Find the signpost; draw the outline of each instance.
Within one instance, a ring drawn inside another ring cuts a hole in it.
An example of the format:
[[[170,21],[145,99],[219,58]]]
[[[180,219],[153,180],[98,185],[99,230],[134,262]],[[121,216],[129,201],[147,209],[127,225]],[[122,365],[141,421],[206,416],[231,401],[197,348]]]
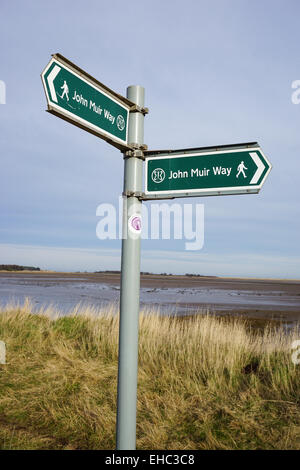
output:
[[[157,199],[169,197],[183,197],[254,193],[258,193],[271,169],[271,165],[257,143],[230,145],[220,148],[212,148],[188,149],[181,151],[159,151],[146,153],[145,180],[145,199]]]
[[[195,196],[258,193],[271,169],[271,165],[256,142],[252,143],[227,146],[169,151],[148,151],[143,142],[144,136],[144,117],[148,110],[144,106],[144,88],[137,86],[127,87],[127,99],[107,87],[59,54],[55,54],[44,70],[41,75],[47,100],[49,112],[107,141],[122,151],[124,155],[124,189],[123,194],[126,199],[123,215],[123,232],[121,266],[119,349],[116,442],[118,450],[134,450],[136,443],[136,412],[137,390],[140,271],[141,209],[142,200]],[[145,193],[142,187],[143,160],[146,159],[145,170]]]
[[[123,220],[123,232],[121,266],[120,307],[119,352],[117,413],[117,430],[116,435],[117,449],[135,449],[136,437],[136,411],[137,389],[138,353],[139,298],[140,290],[140,263],[141,219],[142,203],[139,197],[142,193],[142,182],[143,162],[142,157],[143,153],[140,149],[125,153],[124,178],[124,195],[127,199],[124,205]],[[129,124],[129,138],[137,149],[143,148],[144,130],[144,113],[131,113]],[[144,106],[144,88],[137,86],[127,87],[127,96],[140,106]]]
[[[48,111],[82,128],[87,131],[97,135],[120,149],[125,149],[130,147],[128,144],[128,133],[129,113],[134,104],[127,99],[116,93],[89,75],[67,59],[59,54],[55,54],[44,70],[41,75],[48,104]]]

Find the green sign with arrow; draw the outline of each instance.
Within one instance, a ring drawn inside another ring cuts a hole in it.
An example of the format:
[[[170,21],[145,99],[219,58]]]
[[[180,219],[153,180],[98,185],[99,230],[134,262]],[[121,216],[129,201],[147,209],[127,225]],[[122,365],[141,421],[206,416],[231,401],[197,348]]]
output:
[[[165,151],[147,152],[145,174],[145,199],[172,197],[202,196],[231,194],[258,193],[271,169],[271,165],[256,142],[249,144],[240,144],[229,146],[223,146],[219,149],[214,148],[188,149],[181,151]]]
[[[106,140],[115,146],[121,149],[126,149],[130,147],[128,144],[128,132],[129,112],[134,104],[125,98],[111,90],[59,54],[54,54],[52,59],[41,74],[48,105],[48,111]]]

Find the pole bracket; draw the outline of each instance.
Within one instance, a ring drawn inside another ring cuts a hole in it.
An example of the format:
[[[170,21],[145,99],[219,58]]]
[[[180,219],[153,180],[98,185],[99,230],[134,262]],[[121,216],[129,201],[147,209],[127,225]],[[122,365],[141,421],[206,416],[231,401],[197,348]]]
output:
[[[139,200],[143,200],[142,199],[144,195],[144,193],[139,191],[123,191],[122,196],[127,197],[135,197],[139,199]]]
[[[148,150],[148,146],[144,144],[133,143],[129,143],[129,147],[130,146],[132,150],[139,150],[146,151]]]
[[[135,104],[131,107],[130,107],[129,111],[132,113],[138,112],[143,114],[144,116],[149,113],[149,108],[145,107],[142,107],[138,105]]]
[[[129,150],[124,153],[124,159],[134,157],[134,158],[138,158],[144,161],[145,160],[144,151],[148,147],[145,145],[131,144],[132,146],[132,150]]]

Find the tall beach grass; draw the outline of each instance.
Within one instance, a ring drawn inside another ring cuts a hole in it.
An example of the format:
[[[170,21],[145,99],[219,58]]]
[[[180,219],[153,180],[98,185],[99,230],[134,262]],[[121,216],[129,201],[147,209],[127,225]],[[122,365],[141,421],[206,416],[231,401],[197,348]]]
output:
[[[300,365],[293,364],[291,346],[294,340],[300,339],[299,327],[295,326],[288,335],[284,329],[267,326],[262,330],[254,330],[246,320],[222,318],[199,314],[187,319],[164,316],[148,310],[140,313],[138,401],[137,406],[137,449],[300,449]],[[78,308],[66,316],[61,316],[51,307],[34,313],[29,301],[22,306],[8,305],[0,313],[0,339],[6,343],[7,363],[0,366],[0,449],[113,449],[115,445],[115,430],[118,356],[118,316],[114,305],[102,309]]]

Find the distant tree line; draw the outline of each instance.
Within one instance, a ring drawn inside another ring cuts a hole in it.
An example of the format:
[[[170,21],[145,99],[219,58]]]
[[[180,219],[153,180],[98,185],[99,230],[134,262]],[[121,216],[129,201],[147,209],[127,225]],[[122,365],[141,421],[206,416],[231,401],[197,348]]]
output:
[[[27,266],[15,265],[11,265],[1,264],[0,266],[0,270],[11,271],[21,271],[25,270],[36,271],[40,271],[40,268],[38,267]]]
[[[206,275],[190,273],[185,273],[185,276],[190,277],[201,277],[216,278],[219,276],[210,275]],[[141,275],[154,275],[169,276],[173,276],[173,274],[169,273],[154,273],[141,271]],[[120,271],[118,270],[104,270],[102,271],[94,271],[94,273],[105,274],[103,273],[114,274],[120,274]]]
[[[219,276],[209,275],[205,275],[189,273],[185,273],[185,276],[190,277],[201,277],[216,278]],[[173,276],[173,274],[169,273],[157,273],[145,272],[141,271],[141,275],[154,275],[169,276]],[[95,271],[94,273],[104,274],[108,273],[109,274],[120,274],[120,271],[109,270],[105,270],[103,271]]]
[[[190,277],[205,277],[212,278],[216,278],[219,276],[209,275],[204,275],[198,274],[186,273],[185,276]]]
[[[120,274],[120,271],[118,270],[106,270],[102,271],[96,271],[93,273],[97,273],[101,274],[105,273],[112,274]]]

